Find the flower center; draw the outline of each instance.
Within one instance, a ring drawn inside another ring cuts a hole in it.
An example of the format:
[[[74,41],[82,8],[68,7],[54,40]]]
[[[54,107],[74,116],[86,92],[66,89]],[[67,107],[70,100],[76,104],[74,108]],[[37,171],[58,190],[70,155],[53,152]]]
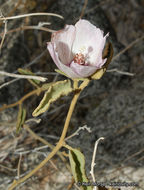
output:
[[[73,60],[75,64],[76,63],[81,65],[85,65],[86,61],[85,63],[85,56],[81,53],[77,53],[74,58]]]

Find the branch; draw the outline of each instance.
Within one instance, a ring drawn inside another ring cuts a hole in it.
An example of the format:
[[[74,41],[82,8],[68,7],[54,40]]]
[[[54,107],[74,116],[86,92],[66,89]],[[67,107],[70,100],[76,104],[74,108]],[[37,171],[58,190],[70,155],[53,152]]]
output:
[[[20,79],[14,79],[12,80],[1,85],[0,84],[0,89],[2,89],[2,88],[7,86],[19,80]]]
[[[13,29],[10,30],[6,32],[6,35],[11,33],[23,30],[32,30],[36,29],[37,30],[41,30],[47,32],[51,32],[52,33],[56,31],[45,27],[44,27],[36,25],[37,26],[23,26]],[[5,33],[0,33],[0,36],[4,34]]]
[[[21,98],[21,99],[14,103],[8,105],[4,104],[1,108],[0,106],[0,112],[6,109],[11,108],[23,103],[24,100],[35,94],[40,93],[41,93],[43,89],[41,88],[37,89],[36,89],[28,93]]]
[[[113,61],[119,57],[120,55],[124,53],[133,46],[140,41],[144,39],[144,35],[142,36],[139,38],[138,38],[132,42],[125,48],[116,55],[113,57],[112,61]]]
[[[94,171],[94,167],[96,164],[95,163],[96,153],[99,141],[102,140],[104,140],[104,137],[102,137],[98,139],[95,143],[93,154],[91,165],[91,169],[90,173],[92,177],[93,181],[94,183],[95,181]],[[94,190],[97,190],[97,188],[95,185]]]
[[[22,154],[20,154],[20,156],[17,168],[17,174],[19,180],[20,177],[20,169],[22,157]]]
[[[79,19],[83,19],[82,18],[84,15],[86,7],[88,3],[88,0],[85,0],[84,5],[82,9],[81,14]]]
[[[3,75],[16,78],[30,79],[40,80],[38,81],[40,81],[44,82],[48,79],[43,77],[38,76],[34,76],[26,75],[17,74],[9,73],[4,71],[0,71],[0,75]]]
[[[123,75],[134,76],[136,74],[132,73],[123,71],[121,71],[116,68],[108,70],[105,72],[116,72]]]
[[[87,126],[87,125],[82,126],[84,127],[79,127],[74,133],[66,138],[65,137],[65,141],[66,141],[73,137],[80,134],[78,133],[82,130],[87,130],[89,134],[90,133],[92,132],[90,128],[88,127]]]
[[[39,13],[32,13],[20,15],[8,17],[0,18],[0,21],[7,20],[17,19],[26,17],[35,16],[43,16],[41,15],[49,16],[53,16],[58,17],[62,19],[64,19],[63,16],[62,16],[58,14],[50,13],[46,13],[43,12]]]
[[[4,42],[5,37],[7,32],[7,21],[6,20],[2,21],[4,22],[4,30],[2,38],[0,45],[0,52],[2,47],[2,46]]]

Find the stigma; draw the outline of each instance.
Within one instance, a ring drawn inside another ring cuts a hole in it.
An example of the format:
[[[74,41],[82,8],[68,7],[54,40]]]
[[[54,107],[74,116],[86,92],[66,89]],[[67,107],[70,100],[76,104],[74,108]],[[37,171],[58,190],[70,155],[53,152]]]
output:
[[[75,64],[76,63],[80,65],[85,65],[86,61],[85,63],[85,56],[81,53],[77,53],[74,58],[73,60]]]

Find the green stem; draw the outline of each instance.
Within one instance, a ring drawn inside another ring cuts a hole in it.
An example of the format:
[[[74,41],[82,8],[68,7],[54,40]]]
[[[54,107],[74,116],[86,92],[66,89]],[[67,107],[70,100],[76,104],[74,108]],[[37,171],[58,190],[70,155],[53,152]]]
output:
[[[79,90],[75,92],[74,96],[70,105],[70,106],[67,116],[64,127],[63,131],[58,143],[57,144],[52,151],[38,166],[25,176],[22,178],[16,181],[15,179],[12,184],[9,188],[8,190],[13,190],[18,184],[22,183],[27,180],[27,179],[33,175],[49,161],[57,152],[63,145],[64,141],[68,128],[72,114],[76,104],[78,98],[82,90],[88,85],[89,81],[87,78],[86,81],[85,79],[81,85],[80,84]]]

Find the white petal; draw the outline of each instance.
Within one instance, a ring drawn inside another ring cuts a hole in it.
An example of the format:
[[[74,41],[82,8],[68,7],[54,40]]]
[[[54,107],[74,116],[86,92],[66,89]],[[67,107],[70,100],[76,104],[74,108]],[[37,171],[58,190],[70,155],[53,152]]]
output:
[[[47,45],[47,47],[53,60],[59,69],[69,76],[69,77],[74,78],[80,78],[80,76],[76,73],[68,66],[67,66],[62,63],[61,62],[59,59],[58,54],[55,50],[55,44],[51,42],[48,42]]]
[[[79,53],[79,51],[84,51],[84,52],[87,56],[88,63],[89,61],[91,65],[99,66],[102,62],[102,53],[105,43],[106,39],[106,35],[104,38],[103,35],[103,31],[99,29],[95,26],[89,22],[85,20],[80,20],[76,23],[75,28],[76,26],[76,37],[73,44],[73,48],[72,49],[73,53]]]
[[[90,63],[91,63],[97,66],[97,68],[101,68],[106,61],[107,60],[102,59],[102,56],[104,48],[106,41],[106,39],[108,35],[109,34],[105,35],[101,41],[100,43],[99,41],[99,45],[98,49],[94,49],[94,51],[90,54],[89,59]]]
[[[79,78],[84,78],[92,75],[97,69],[98,68],[94,66],[90,66],[80,65],[78,64],[73,61],[72,62],[70,65],[70,67],[73,71],[79,75]]]
[[[72,51],[71,51],[74,39],[75,39],[75,27],[72,25],[66,25],[66,27],[64,29],[57,32],[53,33],[52,38],[52,43],[53,41],[56,45],[56,51],[58,52],[59,58],[63,64],[67,65],[68,63],[69,65],[73,58],[73,56]]]

